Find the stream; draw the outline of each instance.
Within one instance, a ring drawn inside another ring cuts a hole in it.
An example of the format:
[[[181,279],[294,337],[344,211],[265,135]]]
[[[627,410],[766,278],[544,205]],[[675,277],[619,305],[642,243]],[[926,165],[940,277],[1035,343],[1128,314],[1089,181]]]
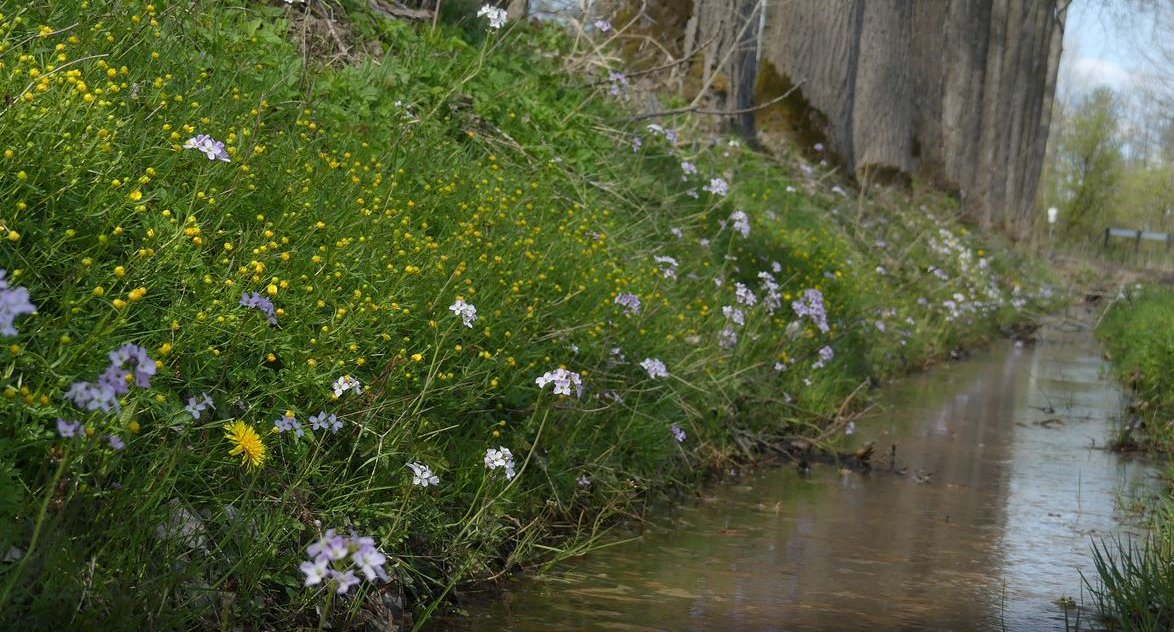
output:
[[[572,630],[724,630],[728,631],[889,630],[1064,630],[1079,612],[1063,606],[1066,599],[1082,602],[1082,573],[1092,573],[1090,545],[1094,538],[1137,532],[1129,527],[1129,501],[1156,489],[1151,468],[1106,450],[1126,401],[1092,337],[1086,312],[1077,320],[1056,318],[1038,332],[1035,344],[998,343],[963,362],[944,364],[883,389],[878,412],[859,418],[847,449],[875,441],[874,472],[862,474],[819,463],[803,475],[792,465],[757,470],[703,492],[701,500],[653,518],[639,537],[559,564],[549,572],[510,579],[503,591],[465,597],[466,616],[432,620],[429,629],[525,631]]]

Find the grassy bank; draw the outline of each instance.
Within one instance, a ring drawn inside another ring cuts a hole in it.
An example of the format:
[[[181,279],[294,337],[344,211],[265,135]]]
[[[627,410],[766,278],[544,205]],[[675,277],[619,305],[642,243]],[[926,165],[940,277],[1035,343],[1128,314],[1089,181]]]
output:
[[[1165,459],[1174,451],[1174,355],[1174,290],[1165,285],[1127,285],[1105,313],[1097,332],[1120,380],[1129,387],[1134,400],[1127,412],[1121,442],[1124,447],[1139,447]],[[1094,551],[1097,574],[1089,581],[1095,604],[1101,615],[1122,630],[1167,630],[1174,623],[1174,495],[1168,487],[1166,494],[1148,507],[1151,536],[1146,542],[1102,542]]]
[[[639,513],[651,497],[691,485],[753,452],[755,442],[780,437],[838,438],[824,431],[848,396],[869,381],[891,377],[997,333],[1050,296],[1032,262],[974,236],[954,220],[955,204],[937,195],[860,197],[843,189],[834,173],[790,155],[762,156],[710,131],[710,121],[681,116],[631,122],[619,83],[603,73],[572,72],[611,36],[595,32],[590,46],[555,29],[512,24],[498,30],[472,15],[435,31],[370,15],[357,3],[332,7],[339,21],[329,28],[284,3],[57,2],[46,8],[0,1],[0,267],[7,272],[0,294],[0,413],[0,622],[72,629],[289,627],[379,618],[400,593],[418,611],[462,580],[482,578],[586,544],[608,523]],[[341,58],[320,54],[314,43],[336,39],[351,52]]]

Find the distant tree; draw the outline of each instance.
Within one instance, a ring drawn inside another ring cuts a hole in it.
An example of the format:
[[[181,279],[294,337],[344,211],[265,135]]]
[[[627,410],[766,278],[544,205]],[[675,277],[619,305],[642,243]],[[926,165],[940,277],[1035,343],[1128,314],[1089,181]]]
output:
[[[1064,123],[1057,149],[1056,177],[1066,236],[1073,238],[1089,237],[1100,232],[1113,216],[1115,199],[1120,185],[1123,165],[1122,141],[1120,119],[1120,101],[1113,89],[1102,87],[1095,90],[1080,102]]]

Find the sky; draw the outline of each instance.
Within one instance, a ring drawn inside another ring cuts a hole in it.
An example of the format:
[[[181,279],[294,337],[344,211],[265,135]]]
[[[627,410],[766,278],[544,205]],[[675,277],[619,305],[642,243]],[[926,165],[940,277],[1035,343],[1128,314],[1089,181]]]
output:
[[[1138,51],[1136,44],[1128,39],[1131,15],[1128,4],[1119,0],[1073,0],[1068,12],[1057,97],[1071,102],[1101,85],[1107,85],[1117,90],[1128,89],[1145,67],[1145,60]]]

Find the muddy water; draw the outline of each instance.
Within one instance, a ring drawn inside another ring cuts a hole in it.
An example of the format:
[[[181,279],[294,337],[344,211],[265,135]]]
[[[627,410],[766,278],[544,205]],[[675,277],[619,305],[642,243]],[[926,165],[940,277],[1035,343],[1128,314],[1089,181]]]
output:
[[[1042,330],[1037,344],[1020,348],[1005,342],[964,362],[943,366],[886,390],[883,411],[858,421],[852,443],[876,442],[881,471],[866,476],[819,464],[805,477],[791,467],[762,471],[708,492],[704,501],[661,518],[637,540],[595,552],[540,576],[523,577],[478,605],[468,604],[469,617],[433,622],[436,629],[539,631],[544,630],[1064,630],[1067,615],[1058,600],[1082,597],[1080,570],[1090,571],[1089,539],[1122,531],[1122,499],[1149,490],[1152,472],[1102,449],[1122,409],[1123,395],[1110,378],[1086,324],[1060,320]],[[896,444],[896,464],[889,473],[888,452]]]

